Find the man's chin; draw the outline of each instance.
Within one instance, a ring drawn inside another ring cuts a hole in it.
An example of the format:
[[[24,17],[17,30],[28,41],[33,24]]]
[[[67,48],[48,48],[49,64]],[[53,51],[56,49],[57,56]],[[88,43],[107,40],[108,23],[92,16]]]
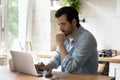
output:
[[[66,34],[65,37],[70,37],[71,34]]]
[[[65,36],[70,36],[71,34],[72,33],[69,33],[65,34]]]
[[[65,34],[66,37],[70,35],[71,34]]]

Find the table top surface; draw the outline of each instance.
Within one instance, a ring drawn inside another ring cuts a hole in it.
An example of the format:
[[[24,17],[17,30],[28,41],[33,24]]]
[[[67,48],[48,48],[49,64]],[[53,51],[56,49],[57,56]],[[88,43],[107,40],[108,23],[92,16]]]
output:
[[[120,55],[112,57],[100,57],[99,56],[98,61],[102,61],[111,62],[115,62],[120,63]]]
[[[84,74],[74,74],[62,72],[53,72],[53,75],[57,78],[52,80],[103,80],[101,79],[108,80],[115,80],[113,79],[115,78],[106,76],[98,75]],[[0,66],[0,80],[43,80],[43,77],[38,77],[25,74],[17,72],[11,72],[8,66],[7,67],[5,66]]]

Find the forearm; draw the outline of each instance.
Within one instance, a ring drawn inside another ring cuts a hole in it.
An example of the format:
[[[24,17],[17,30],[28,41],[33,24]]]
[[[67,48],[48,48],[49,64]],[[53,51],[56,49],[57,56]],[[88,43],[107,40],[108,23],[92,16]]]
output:
[[[67,54],[66,48],[65,48],[64,44],[60,44],[62,45],[58,45],[60,53],[60,56],[63,61],[64,58]]]
[[[56,36],[56,40],[59,50],[61,59],[63,60],[67,53],[64,43],[64,42],[66,39],[66,37],[64,33],[62,32],[58,33]]]

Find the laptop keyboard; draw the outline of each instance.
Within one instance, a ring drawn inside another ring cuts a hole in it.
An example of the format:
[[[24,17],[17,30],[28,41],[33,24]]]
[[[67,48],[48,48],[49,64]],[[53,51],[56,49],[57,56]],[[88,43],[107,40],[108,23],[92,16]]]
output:
[[[38,75],[39,76],[43,76],[43,70],[39,71],[37,71]]]

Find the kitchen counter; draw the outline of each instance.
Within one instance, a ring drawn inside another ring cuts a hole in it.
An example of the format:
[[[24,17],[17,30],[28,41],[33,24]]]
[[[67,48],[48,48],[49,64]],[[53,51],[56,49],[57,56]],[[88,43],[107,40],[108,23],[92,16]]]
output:
[[[116,55],[118,56],[110,57],[98,57],[98,61],[102,61],[109,62],[115,62],[120,63],[120,55]]]

